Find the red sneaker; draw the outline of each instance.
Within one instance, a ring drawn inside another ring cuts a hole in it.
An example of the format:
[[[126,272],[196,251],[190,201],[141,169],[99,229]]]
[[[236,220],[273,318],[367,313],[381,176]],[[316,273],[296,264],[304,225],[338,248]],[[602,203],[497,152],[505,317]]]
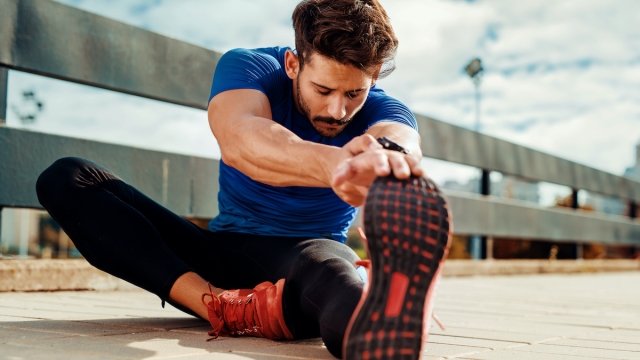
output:
[[[280,279],[275,285],[267,281],[258,285],[253,289],[228,290],[217,296],[211,293],[202,295],[202,302],[207,307],[209,320],[213,328],[208,334],[213,337],[206,341],[215,339],[219,336],[247,336],[264,337],[272,340],[293,339],[292,335],[285,323],[282,308],[282,296],[284,285],[284,279]],[[205,302],[207,296],[211,297],[211,301]]]
[[[370,188],[364,211],[364,215],[367,249],[371,265],[368,282],[346,330],[343,345],[343,359],[419,359],[423,343],[427,340],[436,289],[451,241],[451,218],[448,205],[443,195],[431,180],[420,177],[412,177],[406,180],[400,180],[390,177],[376,179]]]

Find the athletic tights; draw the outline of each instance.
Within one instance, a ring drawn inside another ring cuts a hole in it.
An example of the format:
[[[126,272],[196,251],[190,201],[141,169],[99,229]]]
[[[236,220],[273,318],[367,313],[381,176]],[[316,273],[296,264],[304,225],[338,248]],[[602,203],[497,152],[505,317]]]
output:
[[[252,288],[261,282],[285,279],[283,306],[286,324],[296,339],[321,336],[328,350],[336,357],[340,357],[343,338],[349,320],[361,296],[364,284],[354,265],[358,257],[349,247],[333,240],[267,236],[228,232],[212,232],[198,227],[155,202],[108,170],[87,160],[69,157],[57,160],[39,176],[36,186],[39,201],[70,237],[82,255],[95,267],[157,295],[164,304],[175,281],[186,272],[193,271],[218,288],[227,289]],[[189,310],[173,303],[178,308],[193,315]]]

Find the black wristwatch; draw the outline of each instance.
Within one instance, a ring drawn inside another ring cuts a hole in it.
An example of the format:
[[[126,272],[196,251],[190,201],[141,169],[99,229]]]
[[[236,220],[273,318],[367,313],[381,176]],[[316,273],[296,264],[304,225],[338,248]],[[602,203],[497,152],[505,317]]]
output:
[[[409,150],[399,145],[386,137],[382,137],[377,139],[377,140],[385,149],[390,150],[397,151],[405,154],[409,154],[410,152]]]

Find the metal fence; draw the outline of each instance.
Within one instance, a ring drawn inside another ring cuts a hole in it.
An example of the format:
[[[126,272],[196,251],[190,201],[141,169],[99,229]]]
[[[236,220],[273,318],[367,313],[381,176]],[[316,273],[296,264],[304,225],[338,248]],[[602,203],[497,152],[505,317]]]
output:
[[[209,87],[220,53],[206,49],[47,0],[0,0],[0,207],[40,208],[35,192],[35,182],[41,171],[58,158],[66,156],[81,156],[104,165],[157,201],[182,216],[209,218],[217,214],[218,160],[153,151],[3,127],[6,114],[7,71],[12,69],[200,109],[206,109]],[[462,235],[481,234],[486,236],[573,242],[592,242],[640,245],[640,222],[635,219],[637,206],[640,202],[640,183],[502,140],[416,114],[422,140],[424,156],[482,168],[483,194],[489,194],[489,171],[568,186],[573,189],[574,209],[550,209],[518,201],[477,194],[449,192],[456,233]],[[629,217],[584,212],[577,209],[577,193],[579,189],[620,198],[629,204]]]

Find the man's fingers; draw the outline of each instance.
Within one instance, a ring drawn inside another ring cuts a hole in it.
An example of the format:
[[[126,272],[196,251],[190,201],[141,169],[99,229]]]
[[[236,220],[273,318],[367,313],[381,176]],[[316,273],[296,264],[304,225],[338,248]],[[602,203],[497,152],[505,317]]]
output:
[[[366,135],[359,136],[353,139],[344,146],[344,148],[351,152],[352,155],[356,155],[366,151],[380,149],[382,148],[382,144],[381,146],[374,137],[368,134],[364,134]]]
[[[344,201],[351,205],[356,207],[361,206],[364,202],[368,191],[368,187],[357,186],[349,182],[345,182],[341,185],[336,187],[336,192],[340,197]]]
[[[394,176],[399,179],[407,179],[411,174],[411,169],[404,155],[400,153],[393,153],[388,156],[393,172]]]
[[[422,176],[424,175],[424,171],[422,167],[420,159],[417,158],[413,156],[407,155],[405,155],[405,158],[411,170],[411,173],[416,176]]]
[[[363,169],[367,169],[367,163],[371,163],[376,175],[382,177],[387,176],[391,173],[392,169],[388,156],[385,152],[372,152],[364,156],[363,154],[361,161]]]
[[[389,162],[393,170],[393,175],[399,179],[405,179],[412,175],[418,176],[422,176],[424,172],[421,165],[420,161],[416,157],[399,153],[389,153]]]
[[[371,178],[371,182],[375,176],[382,177],[388,176],[393,171],[387,153],[384,151],[376,151],[374,152],[367,152],[353,158],[350,165],[355,176],[363,176],[366,178]]]

